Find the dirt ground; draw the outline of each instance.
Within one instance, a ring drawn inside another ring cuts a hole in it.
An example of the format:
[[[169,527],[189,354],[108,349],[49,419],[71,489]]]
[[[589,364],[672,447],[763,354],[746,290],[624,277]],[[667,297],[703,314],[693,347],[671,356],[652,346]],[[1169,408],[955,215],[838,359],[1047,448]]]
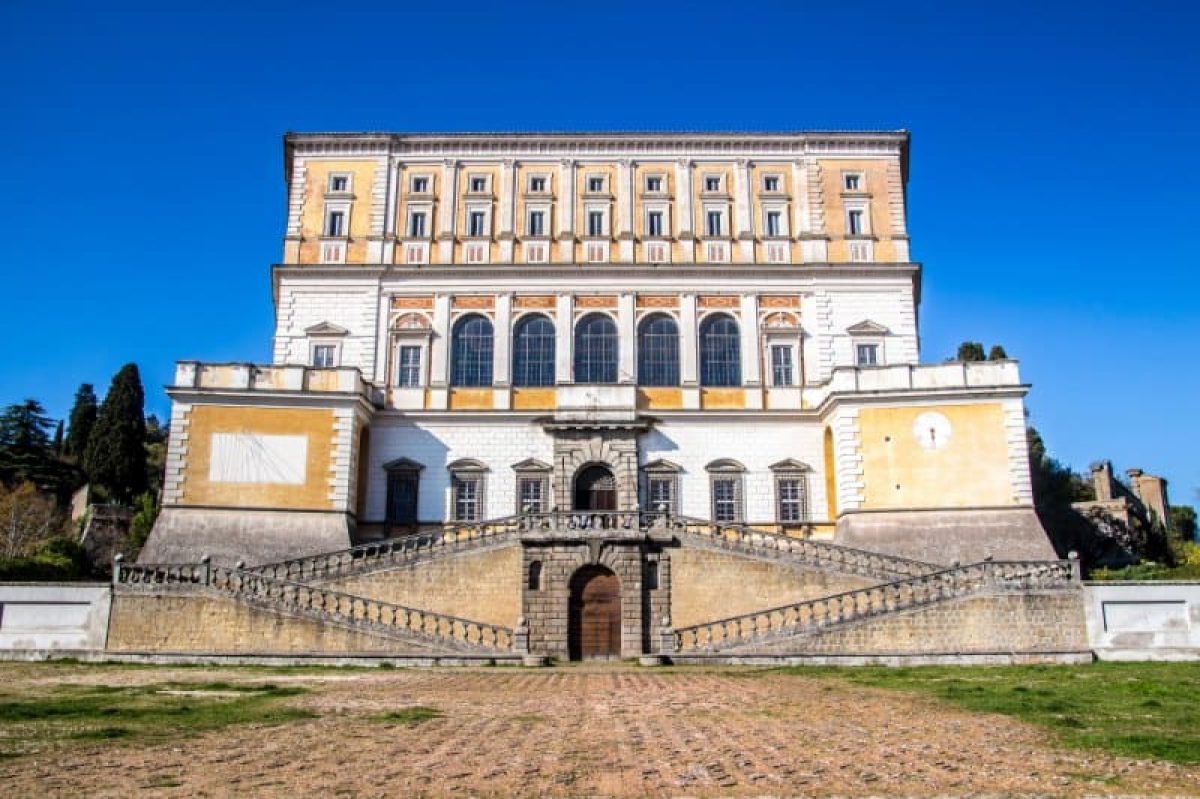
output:
[[[314,709],[320,717],[275,727],[235,726],[162,744],[123,742],[78,744],[0,762],[0,793],[6,796],[505,796],[693,796],[1200,795],[1200,769],[1057,748],[1044,731],[1004,717],[959,712],[918,696],[848,686],[836,681],[743,670],[654,670],[614,665],[525,670],[515,668],[277,673],[230,669],[22,669],[4,674],[8,681],[28,681],[31,691],[54,680],[113,685],[172,681],[291,682],[309,687],[310,693],[280,701]],[[414,706],[434,707],[445,715],[407,727],[372,717]]]

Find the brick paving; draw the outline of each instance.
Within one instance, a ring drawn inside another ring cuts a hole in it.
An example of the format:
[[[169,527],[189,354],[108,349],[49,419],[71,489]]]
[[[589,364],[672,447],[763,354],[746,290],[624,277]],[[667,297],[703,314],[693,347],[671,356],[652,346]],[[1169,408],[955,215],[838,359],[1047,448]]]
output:
[[[922,697],[849,686],[839,682],[740,669],[649,670],[616,664],[536,670],[510,668],[297,674],[195,669],[79,670],[70,680],[111,684],[171,680],[294,681],[312,692],[288,701],[317,710],[321,718],[277,727],[235,727],[156,745],[112,743],[0,761],[0,784],[8,796],[374,796],[830,796],[1030,795],[1077,796],[1105,794],[1199,795],[1200,769],[1056,748],[1046,733],[1008,718],[959,712]],[[445,715],[410,727],[379,721],[370,717],[416,705],[435,707]]]

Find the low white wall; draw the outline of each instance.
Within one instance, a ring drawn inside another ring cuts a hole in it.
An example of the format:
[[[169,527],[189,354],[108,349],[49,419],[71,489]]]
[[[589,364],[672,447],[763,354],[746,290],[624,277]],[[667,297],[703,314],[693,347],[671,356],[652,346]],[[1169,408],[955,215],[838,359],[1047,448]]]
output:
[[[107,584],[65,583],[0,583],[0,650],[40,650],[53,649],[102,650],[106,644],[112,588]]]
[[[1090,646],[1100,660],[1200,660],[1200,582],[1168,582],[1164,581],[1118,582],[1101,581],[1085,583],[1086,619]]]

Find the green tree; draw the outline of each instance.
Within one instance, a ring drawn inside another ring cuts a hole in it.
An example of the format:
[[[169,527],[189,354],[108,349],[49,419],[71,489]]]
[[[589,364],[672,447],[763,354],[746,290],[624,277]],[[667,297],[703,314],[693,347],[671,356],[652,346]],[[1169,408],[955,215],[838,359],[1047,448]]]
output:
[[[24,402],[6,407],[0,417],[0,480],[10,486],[29,481],[39,488],[57,489],[59,481],[59,472],[53,451],[50,433],[55,423],[46,415],[44,407],[36,399],[28,399]]]
[[[1004,360],[1008,358],[1006,351],[1002,345],[993,345],[988,354],[988,360],[991,361]]]
[[[98,403],[92,384],[83,383],[76,392],[74,403],[69,415],[69,427],[65,443],[65,454],[79,459],[83,457],[93,428],[97,419]]]
[[[104,489],[111,499],[127,504],[146,489],[146,458],[145,449],[146,429],[144,413],[144,392],[136,364],[125,364],[116,375],[100,408],[84,454],[84,469],[91,481]]]
[[[145,442],[147,486],[156,497],[161,490],[164,473],[169,432],[169,428],[162,424],[154,413],[146,417],[146,437]]]
[[[960,361],[973,362],[984,361],[985,357],[983,345],[979,342],[964,341],[959,345],[955,360]]]
[[[1197,515],[1194,506],[1178,505],[1170,508],[1172,528],[1176,536],[1185,541],[1196,541],[1197,523]]]

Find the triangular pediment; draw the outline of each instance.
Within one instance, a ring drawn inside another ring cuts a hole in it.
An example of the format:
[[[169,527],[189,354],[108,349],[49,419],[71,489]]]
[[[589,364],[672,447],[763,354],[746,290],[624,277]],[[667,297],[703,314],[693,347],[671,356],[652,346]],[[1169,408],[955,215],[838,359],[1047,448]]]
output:
[[[771,470],[777,472],[788,472],[811,471],[811,467],[807,464],[793,458],[788,458],[770,465]]]
[[[343,336],[347,335],[349,331],[345,328],[333,324],[327,321],[323,321],[319,323],[306,328],[304,332],[310,337],[325,336],[329,337],[336,336]]]
[[[650,472],[673,472],[677,473],[683,471],[681,466],[675,463],[665,459],[657,459],[647,463],[642,467],[643,471]]]
[[[383,464],[384,471],[420,471],[424,469],[424,465],[405,457],[401,457]]]
[[[513,464],[511,468],[515,471],[522,472],[549,472],[552,468],[549,464],[534,458],[528,458],[517,463]]]
[[[855,324],[846,329],[849,334],[854,335],[884,335],[890,332],[888,328],[878,323],[868,319]]]

